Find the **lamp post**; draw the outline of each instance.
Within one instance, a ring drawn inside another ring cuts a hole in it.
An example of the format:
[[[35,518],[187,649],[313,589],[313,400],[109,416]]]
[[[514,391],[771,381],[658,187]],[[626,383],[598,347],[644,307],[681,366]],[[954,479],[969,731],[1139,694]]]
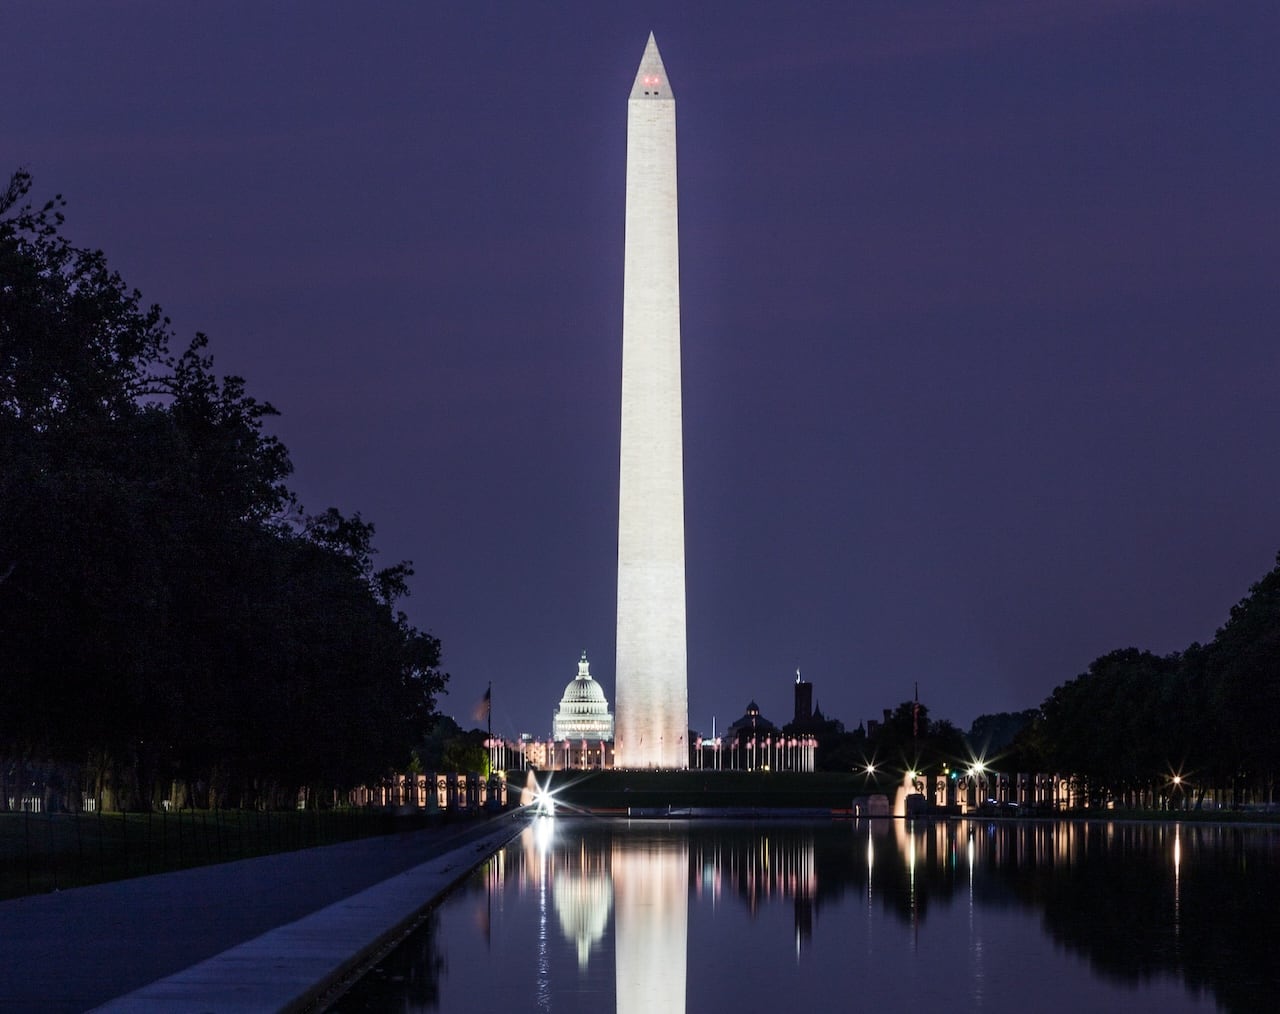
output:
[[[979,790],[984,783],[985,765],[982,761],[977,761],[970,768],[968,773],[971,786],[970,811],[975,810],[980,804],[976,802],[976,798],[979,794]]]

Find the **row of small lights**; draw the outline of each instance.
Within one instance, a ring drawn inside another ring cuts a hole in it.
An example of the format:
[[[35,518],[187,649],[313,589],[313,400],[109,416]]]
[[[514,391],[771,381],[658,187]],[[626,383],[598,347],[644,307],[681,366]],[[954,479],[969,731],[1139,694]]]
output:
[[[553,816],[555,811],[554,793],[549,787],[539,789],[534,798],[534,804],[535,812],[541,816]],[[966,777],[977,778],[985,775],[988,769],[984,761],[977,761],[968,768]],[[1174,787],[1181,787],[1184,783],[1182,775],[1174,773],[1169,780]],[[868,762],[865,768],[865,773],[869,776],[875,774],[877,770],[875,762]],[[908,770],[904,772],[909,780],[913,781],[922,773],[914,770]]]
[[[977,777],[985,774],[988,769],[984,762],[979,761],[970,766],[965,774],[970,777]],[[864,772],[868,775],[875,775],[877,768],[874,762],[867,762]],[[908,778],[914,779],[924,772],[908,769],[904,773]],[[943,767],[944,774],[951,773],[949,767]]]
[[[978,778],[983,776],[990,770],[984,761],[975,761],[964,773],[967,778]],[[1174,773],[1169,776],[1169,783],[1176,788],[1181,788],[1186,782],[1180,773]],[[866,775],[870,776],[875,775],[878,769],[874,762],[868,762],[864,770]],[[907,778],[913,781],[923,773],[915,770],[908,769],[904,773]],[[956,775],[960,772],[951,772],[949,768],[944,766],[943,773]]]

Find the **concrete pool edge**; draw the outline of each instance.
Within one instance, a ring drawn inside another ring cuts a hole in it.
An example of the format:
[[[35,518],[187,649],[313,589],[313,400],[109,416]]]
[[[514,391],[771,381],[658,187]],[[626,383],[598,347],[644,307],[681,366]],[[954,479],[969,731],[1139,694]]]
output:
[[[273,929],[189,967],[93,1008],[104,1014],[144,1011],[201,1014],[232,1012],[309,1010],[343,983],[409,931],[432,905],[497,851],[518,835],[527,822],[517,815],[490,832],[299,919]]]

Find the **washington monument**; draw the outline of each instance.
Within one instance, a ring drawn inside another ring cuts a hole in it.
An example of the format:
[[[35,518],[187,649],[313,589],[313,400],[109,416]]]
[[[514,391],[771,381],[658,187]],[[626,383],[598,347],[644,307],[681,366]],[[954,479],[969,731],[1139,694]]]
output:
[[[615,765],[630,768],[684,768],[688,767],[688,719],[676,155],[674,99],[654,37],[650,34],[628,101],[627,138],[617,615]]]

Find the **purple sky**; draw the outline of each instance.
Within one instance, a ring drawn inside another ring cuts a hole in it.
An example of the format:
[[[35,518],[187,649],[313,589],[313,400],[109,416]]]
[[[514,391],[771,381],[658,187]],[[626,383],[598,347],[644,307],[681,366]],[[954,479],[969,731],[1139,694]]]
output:
[[[912,695],[964,727],[980,712],[1029,708],[1108,649],[1134,645],[1165,653],[1208,638],[1280,550],[1280,195],[1280,9],[1273,0],[1028,0],[614,5],[591,2],[543,4],[269,4],[21,4],[8,8],[0,44],[0,169],[31,168],[39,197],[64,193],[73,240],[103,249],[128,282],[165,307],[181,337],[207,331],[220,371],[244,374],[254,395],[274,402],[305,507],[359,510],[376,524],[383,561],[415,561],[411,619],[440,636],[453,682],[443,708],[463,721],[492,679],[495,730],[542,734],[583,648],[612,700],[626,99],[649,29],[655,30],[677,101],[681,217],[690,718],[701,733],[736,718],[753,697],[771,719],[789,718],[794,667],[814,682],[821,707],[851,726]]]

